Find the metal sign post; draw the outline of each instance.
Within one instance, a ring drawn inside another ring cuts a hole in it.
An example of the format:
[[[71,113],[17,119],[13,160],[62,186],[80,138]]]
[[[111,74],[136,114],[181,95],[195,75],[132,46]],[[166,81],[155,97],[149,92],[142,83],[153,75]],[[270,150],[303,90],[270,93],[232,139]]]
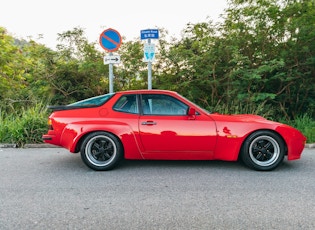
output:
[[[113,93],[114,92],[113,85],[113,80],[114,76],[113,71],[113,63],[109,63],[109,93]],[[113,55],[111,51],[109,55],[111,56]]]
[[[159,31],[156,29],[149,29],[145,30],[141,30],[141,40],[147,39],[149,43],[145,43],[144,46],[144,61],[147,62],[148,62],[148,89],[151,90],[152,88],[152,62],[154,61],[155,55],[155,45],[153,44],[151,44],[151,39],[158,39],[159,37]]]
[[[113,70],[113,64],[117,64],[120,63],[120,56],[116,55],[114,56],[112,52],[118,50],[121,44],[122,40],[120,34],[115,30],[110,28],[105,30],[100,34],[99,42],[102,48],[109,52],[110,52],[109,55],[104,57],[104,64],[109,64],[109,93],[113,93],[114,92],[113,81],[114,77]]]
[[[148,61],[148,89],[151,90],[152,88],[152,61]],[[151,44],[151,39],[148,39],[148,44]]]

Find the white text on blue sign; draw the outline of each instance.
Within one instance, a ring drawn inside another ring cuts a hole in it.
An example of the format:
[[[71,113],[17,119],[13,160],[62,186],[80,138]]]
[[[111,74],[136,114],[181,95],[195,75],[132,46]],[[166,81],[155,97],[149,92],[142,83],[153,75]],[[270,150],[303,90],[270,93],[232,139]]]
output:
[[[150,29],[148,30],[141,30],[141,39],[158,39],[159,37],[159,31],[156,29]]]

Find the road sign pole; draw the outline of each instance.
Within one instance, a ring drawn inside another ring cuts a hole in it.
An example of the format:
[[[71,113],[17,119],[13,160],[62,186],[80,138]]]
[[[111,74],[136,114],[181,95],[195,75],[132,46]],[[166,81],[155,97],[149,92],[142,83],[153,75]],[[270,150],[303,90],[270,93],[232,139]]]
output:
[[[113,87],[114,89],[113,84],[113,77],[114,79],[113,70],[113,65],[111,62],[109,65],[109,93],[113,93],[114,92]],[[109,54],[109,56],[112,56],[113,55],[111,51]]]
[[[151,90],[152,88],[152,62],[150,61],[148,61],[148,89]],[[148,44],[151,44],[151,39],[148,39]]]

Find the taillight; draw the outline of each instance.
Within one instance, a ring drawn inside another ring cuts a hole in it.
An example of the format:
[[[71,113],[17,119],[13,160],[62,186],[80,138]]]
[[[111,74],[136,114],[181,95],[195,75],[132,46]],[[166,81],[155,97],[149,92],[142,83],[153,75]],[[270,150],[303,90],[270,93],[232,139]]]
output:
[[[50,118],[48,121],[49,130],[53,130],[52,121]]]

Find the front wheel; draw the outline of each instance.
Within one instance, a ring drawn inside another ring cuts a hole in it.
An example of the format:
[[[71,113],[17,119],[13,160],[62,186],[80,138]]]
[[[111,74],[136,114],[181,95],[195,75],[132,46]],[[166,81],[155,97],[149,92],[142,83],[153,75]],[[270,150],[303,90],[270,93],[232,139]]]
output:
[[[285,152],[285,145],[281,137],[277,134],[270,131],[258,131],[251,134],[245,141],[242,147],[241,152],[241,159],[247,166],[256,170],[265,171],[272,170],[281,164],[284,158]]]
[[[92,169],[97,170],[109,170],[115,167],[119,162],[123,155],[123,148],[120,142],[117,137],[109,133],[105,132],[96,132],[88,135],[84,140],[81,147],[81,159],[86,165]]]

